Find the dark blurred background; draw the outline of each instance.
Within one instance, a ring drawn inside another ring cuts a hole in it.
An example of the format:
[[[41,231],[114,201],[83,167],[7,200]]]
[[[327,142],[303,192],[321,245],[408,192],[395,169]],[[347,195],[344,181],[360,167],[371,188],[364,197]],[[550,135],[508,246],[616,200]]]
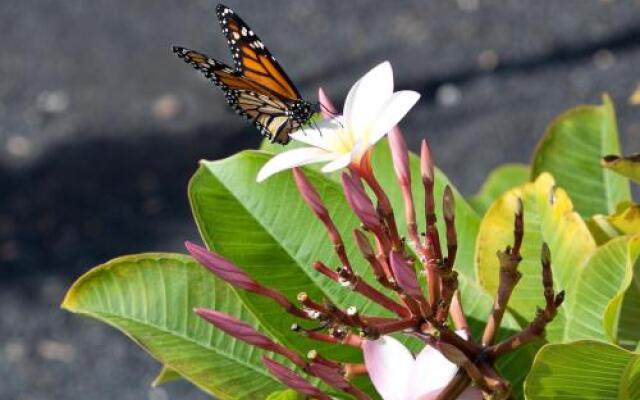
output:
[[[66,288],[79,274],[96,264],[126,253],[160,250],[180,250],[183,239],[198,239],[185,195],[187,180],[201,158],[216,159],[259,144],[259,134],[228,110],[221,93],[170,53],[170,44],[183,44],[224,60],[231,60],[214,15],[213,0],[3,0],[0,4],[0,324],[0,400],[81,399],[202,399],[206,397],[184,382],[150,390],[148,384],[158,370],[156,363],[118,332],[104,325],[63,312],[58,308]],[[602,91],[608,91],[617,103],[621,136],[629,151],[640,151],[640,109],[625,104],[640,78],[640,1],[550,0],[532,2],[475,0],[439,1],[251,1],[228,1],[269,46],[307,98],[313,99],[320,84],[340,103],[352,83],[375,64],[386,59],[393,63],[397,88],[420,90],[424,98],[402,123],[413,149],[424,135],[432,142],[437,163],[466,195],[474,193],[492,168],[504,162],[527,162],[548,121],[567,108],[583,102],[599,102]]]

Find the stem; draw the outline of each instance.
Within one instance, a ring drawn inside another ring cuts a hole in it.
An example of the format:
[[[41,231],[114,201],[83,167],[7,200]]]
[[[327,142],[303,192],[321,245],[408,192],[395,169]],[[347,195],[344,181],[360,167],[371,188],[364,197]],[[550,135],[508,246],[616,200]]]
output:
[[[456,290],[451,303],[450,310],[450,314],[454,323],[456,330],[463,330],[467,334],[468,338],[471,338],[471,333],[462,307],[460,290]]]
[[[355,376],[363,375],[368,373],[367,369],[365,364],[357,363],[345,363],[343,367],[344,372],[345,376],[346,379],[350,379]]]
[[[433,315],[437,312],[438,305],[440,302],[440,284],[438,276],[438,269],[442,262],[442,253],[436,221],[434,193],[434,169],[430,150],[427,142],[423,140],[421,148],[421,168],[422,180],[425,192],[425,209],[426,227],[425,238],[426,256],[424,261],[428,282],[429,300]]]
[[[551,322],[557,314],[558,307],[563,303],[565,295],[564,290],[555,295],[553,287],[553,280],[551,266],[551,257],[549,249],[546,243],[543,243],[541,254],[542,274],[545,302],[545,308],[537,310],[534,320],[523,330],[498,344],[487,349],[487,353],[490,357],[494,358],[525,345],[532,341],[543,337],[547,324]]]
[[[345,284],[355,291],[402,317],[406,317],[410,316],[409,310],[404,307],[374,288],[369,285],[364,281],[355,275],[351,275],[349,280]],[[312,266],[318,271],[334,281],[344,285],[344,281],[337,272],[333,271],[323,263],[317,260]]]

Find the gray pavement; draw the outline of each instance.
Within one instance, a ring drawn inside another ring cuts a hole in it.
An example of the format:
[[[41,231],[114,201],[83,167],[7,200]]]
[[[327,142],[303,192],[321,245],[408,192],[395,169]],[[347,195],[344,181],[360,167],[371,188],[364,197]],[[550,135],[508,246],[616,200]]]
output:
[[[0,3],[0,38],[3,46],[0,73],[0,400],[79,399],[205,399],[187,384],[174,384],[152,391],[148,386],[159,366],[113,329],[57,310],[65,289],[80,273],[95,264],[121,254],[157,250],[180,250],[183,239],[198,239],[186,203],[185,185],[199,158],[220,158],[259,144],[259,135],[227,109],[219,92],[170,53],[171,43],[192,47],[222,60],[231,60],[214,17],[214,1],[140,0],[5,0]],[[474,192],[490,169],[504,162],[526,162],[548,121],[566,108],[584,102],[599,102],[601,92],[609,91],[618,105],[621,136],[629,151],[640,151],[640,113],[625,103],[640,78],[640,1],[550,0],[531,2],[507,0],[407,1],[227,1],[255,29],[309,99],[322,84],[339,103],[358,76],[385,58],[392,62],[398,88],[421,90],[424,99],[402,124],[413,149],[424,135],[432,142],[437,163],[466,195]]]

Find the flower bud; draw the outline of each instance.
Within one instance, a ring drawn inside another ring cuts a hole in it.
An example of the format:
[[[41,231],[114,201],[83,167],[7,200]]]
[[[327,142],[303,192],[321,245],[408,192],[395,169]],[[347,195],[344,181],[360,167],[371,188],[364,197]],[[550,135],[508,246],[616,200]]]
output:
[[[217,277],[234,286],[249,291],[256,291],[261,286],[256,282],[247,274],[232,263],[219,255],[193,243],[186,241],[185,246],[191,255],[201,264],[216,275]]]
[[[293,168],[293,173],[295,182],[302,197],[316,215],[321,219],[328,217],[328,212],[318,193],[308,180],[300,169],[296,167],[297,168]]]
[[[200,308],[195,308],[195,313],[229,335],[257,347],[270,351],[277,351],[278,345],[269,338],[257,331],[249,325],[226,314],[217,311]]]
[[[345,196],[349,204],[352,209],[362,222],[366,228],[376,231],[381,230],[381,225],[379,216],[366,192],[356,183],[352,177],[345,173],[342,173],[342,180]]]
[[[285,385],[302,394],[322,400],[332,400],[329,396],[325,394],[319,389],[303,378],[292,370],[270,358],[263,356],[262,361],[269,371]]]
[[[398,285],[407,295],[414,297],[420,297],[422,293],[418,282],[416,273],[414,268],[406,263],[406,261],[399,252],[391,251],[389,256],[390,260],[390,264],[395,278]]]
[[[334,104],[329,97],[324,89],[321,86],[318,90],[318,98],[322,114],[325,119],[329,119],[336,116],[338,113],[337,109]]]
[[[388,139],[392,156],[394,168],[399,181],[400,181],[401,185],[409,186],[411,181],[408,154],[406,143],[400,130],[396,125],[388,134]]]

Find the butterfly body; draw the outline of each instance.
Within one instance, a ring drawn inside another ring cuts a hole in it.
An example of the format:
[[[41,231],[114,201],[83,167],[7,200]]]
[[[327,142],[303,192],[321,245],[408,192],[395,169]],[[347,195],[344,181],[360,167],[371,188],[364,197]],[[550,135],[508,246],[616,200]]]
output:
[[[250,120],[259,131],[273,142],[287,144],[290,140],[289,133],[295,131],[309,121],[315,110],[315,106],[303,99],[287,75],[254,32],[229,8],[219,4],[216,9],[217,16],[231,51],[235,66],[232,68],[223,63],[196,51],[177,46],[173,46],[174,53],[202,73],[222,90],[229,105],[239,114]]]

